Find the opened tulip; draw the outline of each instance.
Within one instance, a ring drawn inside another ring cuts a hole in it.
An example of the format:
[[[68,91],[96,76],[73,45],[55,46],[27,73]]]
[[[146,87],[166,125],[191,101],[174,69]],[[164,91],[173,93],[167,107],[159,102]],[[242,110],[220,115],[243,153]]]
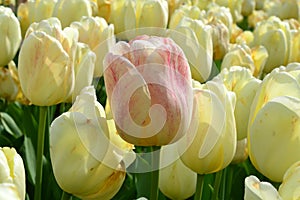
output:
[[[300,17],[299,8],[300,10],[300,4],[298,0],[282,0],[280,1],[266,1],[264,5],[264,9],[268,15],[269,16],[276,16],[280,18],[281,19],[287,19],[292,18],[299,19]]]
[[[177,152],[177,147],[174,143],[174,145],[169,145],[161,147],[160,158],[161,158],[160,163],[161,166],[159,172],[159,188],[164,195],[171,199],[186,199],[193,195],[196,190],[197,174],[182,163]]]
[[[281,198],[278,193],[277,191],[272,184],[271,184],[267,182],[260,182],[260,181],[257,177],[253,176],[248,176],[250,177],[246,177],[245,182],[245,187],[244,200],[281,200]]]
[[[227,7],[229,8],[234,22],[238,22],[242,20],[243,18],[242,13],[241,15],[242,9],[242,5],[243,1],[239,0],[215,0],[215,4],[216,3],[221,6]]]
[[[109,128],[103,107],[97,101],[94,88],[91,86],[83,89],[71,108],[68,112],[62,114],[52,122],[50,129],[50,153],[54,175],[58,184],[63,190],[80,198],[88,200],[104,199],[111,199],[119,190],[126,176],[125,169],[127,163],[123,160],[126,154],[132,150],[133,146],[120,139],[115,139],[115,137],[120,137],[116,134],[113,128]]]
[[[71,28],[61,29],[60,21],[56,18],[49,18],[38,23],[34,23],[29,27],[19,54],[18,72],[22,89],[25,95],[31,102],[33,104],[41,106],[47,106],[57,104],[66,101],[73,90],[74,86],[74,58],[76,51],[78,36],[77,30]]]
[[[2,67],[8,64],[15,56],[17,52],[21,42],[22,37],[21,36],[21,31],[20,24],[17,18],[14,14],[12,10],[3,6],[0,6],[0,32],[1,30],[0,39],[0,46],[1,50],[0,57],[0,67]]]
[[[258,89],[253,101],[249,117],[248,130],[248,138],[249,154],[251,161],[258,171],[270,179],[278,182],[282,181],[284,174],[290,165],[291,165],[300,159],[300,155],[298,154],[300,143],[299,138],[300,136],[298,131],[300,127],[299,123],[300,113],[299,114],[300,106],[300,89],[298,77],[300,73],[300,64],[292,63],[286,67],[282,67],[275,69],[269,74],[266,76]]]
[[[247,23],[248,21],[248,26],[253,28],[257,26],[259,23],[260,22],[265,20],[268,19],[268,16],[266,12],[262,10],[255,10],[248,16]]]
[[[161,28],[165,29],[167,27],[168,19],[168,2],[165,0],[141,0],[137,1],[133,0],[119,0],[117,1],[113,1],[111,5],[111,15],[110,22],[114,24],[116,33],[118,38],[123,39],[128,39],[128,40],[132,39],[138,35],[143,34],[149,34],[152,27]],[[157,33],[158,34],[156,29],[153,29],[153,34]],[[138,28],[144,28],[149,27],[143,30]],[[121,33],[125,31],[129,31],[130,32]]]
[[[177,26],[173,30],[169,32],[170,37],[182,48],[189,62],[193,79],[202,82],[206,81],[209,77],[211,73],[212,69],[213,55],[213,46],[211,32],[211,27],[205,24],[200,20],[194,20],[190,18],[184,17]]]
[[[25,200],[25,196],[26,192],[25,187],[25,171],[23,161],[21,157],[16,151],[14,148],[5,147],[1,148],[0,146],[0,198],[2,199],[19,200]]]
[[[213,80],[222,82],[226,87],[230,91],[234,92],[236,95],[236,103],[234,112],[236,124],[237,134],[237,139],[239,140],[243,139],[247,137],[247,128],[249,117],[250,109],[257,90],[261,82],[260,80],[252,76],[251,71],[243,67],[238,66],[234,66],[228,69],[223,69],[218,76],[216,76]]]
[[[286,172],[283,178],[283,181],[278,190],[281,197],[285,200],[296,200],[300,199],[300,161],[299,161],[290,166],[289,168]]]
[[[183,139],[179,141],[180,145],[178,145],[181,159],[185,165],[194,171],[199,174],[207,174],[216,172],[224,168],[229,165],[233,158],[236,150],[236,129],[234,115],[234,109],[236,98],[234,93],[227,90],[225,86],[221,82],[209,81],[200,89],[194,89],[194,102],[193,115],[190,127],[187,134]]]
[[[90,49],[96,54],[96,58],[94,72],[94,77],[99,77],[103,75],[103,61],[104,57],[106,54],[115,43],[114,30],[114,25],[108,25],[106,21],[102,18],[98,17],[82,17],[80,21],[78,22],[73,22],[71,25],[72,28],[76,28],[78,30],[79,34],[79,42],[85,43],[89,45]]]
[[[95,7],[98,5],[94,2],[89,0],[58,0],[56,4],[55,5],[53,12],[53,17],[57,17],[61,22],[63,28],[64,28],[68,26],[74,21],[79,21],[83,17],[81,16],[86,16],[91,17],[93,13],[93,7]]]
[[[56,2],[56,0],[37,0],[33,1],[27,1],[23,3],[21,3],[18,7],[17,15],[21,25],[22,35],[24,37],[27,30],[30,25],[34,22],[39,22],[42,20],[52,17],[52,13]]]
[[[139,36],[128,43],[122,42],[117,43],[107,55],[104,61],[104,78],[111,111],[117,127],[118,132],[123,139],[130,143],[137,145],[149,146],[158,145],[165,145],[176,141],[184,135],[190,122],[192,106],[192,91],[191,76],[188,63],[180,47],[171,39],[152,36]]]

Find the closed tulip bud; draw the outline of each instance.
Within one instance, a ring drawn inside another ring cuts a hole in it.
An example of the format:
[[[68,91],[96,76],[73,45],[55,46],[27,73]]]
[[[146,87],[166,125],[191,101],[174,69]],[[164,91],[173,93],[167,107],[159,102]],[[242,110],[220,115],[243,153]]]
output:
[[[185,5],[190,5],[192,4],[191,0],[166,0],[168,1],[168,5],[169,15],[170,16],[178,9],[182,6]]]
[[[97,101],[94,88],[91,86],[83,89],[71,108],[68,112],[64,113],[53,121],[50,127],[50,154],[54,175],[58,184],[63,190],[76,196],[82,199],[92,200],[101,199],[111,199],[119,190],[125,178],[125,166],[123,160],[126,153],[132,149],[132,145],[124,145],[124,142],[114,139],[111,142],[110,138],[118,136],[114,133],[109,132],[114,130],[109,128],[105,116],[104,108]]]
[[[282,184],[280,185],[279,190],[278,190],[281,197],[285,200],[295,200],[300,199],[300,181],[299,183],[300,177],[300,161],[298,161],[288,168],[288,169],[284,175]]]
[[[39,22],[42,20],[52,17],[52,13],[56,2],[58,0],[37,0],[33,1],[27,1],[24,3],[22,3],[18,6],[17,15],[21,25],[22,35],[24,37],[27,30],[30,25],[34,22]]]
[[[138,1],[128,0],[121,0],[117,1],[113,1],[111,5],[111,10],[112,8],[110,22],[114,24],[116,33],[118,34],[117,37],[121,39],[127,39],[129,40],[141,34],[159,34],[156,29],[152,29],[153,33],[150,28],[156,27],[157,28],[166,28],[168,21],[168,4],[166,0],[148,0],[150,1],[142,0]],[[130,32],[121,33],[125,31],[129,31]],[[140,28],[144,28],[149,27],[145,29],[138,29]]]
[[[247,138],[243,138],[245,139],[239,140],[237,142],[236,150],[235,154],[231,163],[234,164],[236,164],[244,162],[248,157]]]
[[[300,73],[300,64],[290,64],[286,67],[281,67],[274,70],[265,77],[258,90],[252,104],[248,126],[248,133],[249,155],[252,162],[256,169],[271,180],[279,182],[282,181],[284,174],[290,165],[291,165],[300,159],[300,155],[296,153],[299,149],[300,141],[296,139],[300,137],[299,132],[299,126],[300,94],[299,83],[297,78]]]
[[[248,16],[255,10],[256,2],[253,0],[243,0],[242,6],[242,10],[241,12],[243,16]]]
[[[197,6],[187,5],[183,5],[176,9],[172,15],[170,15],[170,21],[168,27],[171,29],[175,29],[175,28],[185,16],[186,17],[193,19],[197,19],[201,18],[202,15],[204,15],[204,11],[201,11]]]
[[[290,39],[291,39],[289,26],[278,18],[273,16],[273,17],[268,18],[268,20],[262,22],[257,25],[254,31],[254,38],[253,45],[263,45],[267,49],[269,56],[265,65],[264,72],[269,73],[273,69],[282,65],[286,65],[288,61],[290,48]]]
[[[21,42],[21,31],[20,24],[17,18],[14,14],[11,9],[3,6],[0,6],[0,22],[1,26],[0,45],[1,50],[0,57],[0,67],[2,67],[8,64],[15,56],[17,52]]]
[[[262,10],[264,7],[264,3],[265,5],[266,0],[255,0],[255,9],[258,10]]]
[[[292,18],[299,19],[300,16],[299,15],[300,4],[298,0],[285,0],[281,1],[266,1],[264,5],[264,9],[268,15],[269,16],[276,16],[280,18],[281,19],[287,19]]]
[[[128,43],[122,42],[117,43],[106,56],[104,62],[104,80],[111,110],[119,135],[126,141],[135,145],[150,146],[156,145],[159,146],[175,142],[185,134],[190,121],[192,106],[192,89],[191,76],[188,63],[182,50],[176,44],[172,39],[153,36],[139,36]],[[158,72],[161,75],[157,76]]]
[[[57,17],[61,22],[63,28],[68,26],[74,21],[79,21],[83,17],[81,16],[86,16],[91,17],[93,13],[93,2],[88,0],[58,0],[56,4],[55,5],[53,12],[53,17]]]
[[[211,33],[211,28],[209,25],[205,25],[202,21],[184,17],[178,25],[174,30],[169,32],[170,37],[182,48],[189,62],[192,74],[192,78],[201,82],[203,82],[207,80],[211,74],[213,58],[213,47]]]
[[[98,14],[97,15],[103,18],[107,21],[111,20],[110,19],[111,11],[111,6],[112,0],[97,0],[98,12]]]
[[[255,10],[252,12],[253,13],[249,15],[247,19],[248,23],[248,26],[253,28],[260,23],[259,22],[266,20],[268,17],[267,13],[265,11],[261,10]]]
[[[25,171],[23,161],[21,157],[16,151],[14,148],[5,147],[1,148],[0,146],[0,198],[2,199],[19,200],[25,200],[25,196],[26,192],[25,187]]]
[[[75,58],[74,68],[75,76],[75,84],[74,89],[68,100],[70,101],[75,100],[75,97],[79,94],[81,90],[87,86],[91,85],[93,80],[94,66],[95,65],[96,55],[89,49],[88,45],[87,45],[83,43],[78,43],[77,46]]]
[[[50,18],[37,23],[33,23],[29,28],[27,32],[22,46],[19,55],[18,72],[22,89],[25,95],[30,101],[33,104],[41,106],[47,106],[57,104],[66,101],[73,90],[74,86],[74,59],[78,38],[78,34],[77,30],[71,28],[61,29],[60,23],[57,18]]]
[[[78,30],[79,34],[79,42],[85,43],[89,45],[90,49],[96,54],[96,58],[94,70],[94,77],[99,77],[103,75],[103,61],[104,57],[106,54],[115,43],[114,30],[114,25],[108,25],[106,21],[102,18],[98,17],[82,17],[80,21],[78,22],[73,22],[71,25],[72,28],[76,28]]]
[[[193,195],[196,190],[197,174],[182,163],[177,152],[177,145],[170,145],[161,147],[160,158],[161,158],[160,163],[161,166],[159,172],[159,188],[164,195],[171,199],[186,199]],[[167,162],[171,161],[171,163]]]
[[[17,70],[14,64],[10,64],[9,62],[9,68],[0,67],[0,97],[4,98],[10,101],[15,101],[19,91],[19,82],[17,76]]]
[[[278,193],[277,191],[272,184],[271,184],[267,182],[260,182],[260,180],[256,177],[251,175],[251,176],[245,178],[245,187],[244,200],[281,200],[281,198]]]
[[[236,124],[237,134],[237,140],[241,140],[247,137],[247,127],[251,105],[257,90],[261,82],[260,80],[252,76],[251,71],[243,67],[237,66],[233,66],[228,69],[223,69],[218,76],[217,76],[212,80],[221,81],[225,85],[228,90],[234,92],[236,95],[236,103],[234,112]]]
[[[236,131],[234,115],[235,95],[233,92],[228,91],[224,85],[219,82],[209,81],[204,85],[203,89],[194,89],[194,105],[192,121],[187,135],[181,140],[179,142],[182,148],[179,149],[181,159],[185,165],[198,174],[207,174],[216,172],[224,168],[229,165],[233,158],[236,150]]]
[[[238,22],[242,20],[243,18],[242,13],[241,15],[242,9],[242,5],[243,1],[241,0],[217,0],[214,2],[221,6],[227,7],[229,8],[234,22]]]
[[[299,52],[300,44],[300,28],[297,30],[291,30],[290,32],[291,36],[291,40],[290,53],[288,61],[288,63],[296,62],[300,62],[300,50]]]

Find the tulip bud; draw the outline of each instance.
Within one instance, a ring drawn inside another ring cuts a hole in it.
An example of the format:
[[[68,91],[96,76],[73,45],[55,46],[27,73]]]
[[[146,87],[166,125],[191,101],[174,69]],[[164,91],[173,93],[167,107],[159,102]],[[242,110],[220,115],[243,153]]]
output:
[[[68,26],[74,21],[80,21],[80,20],[82,16],[86,16],[91,17],[93,13],[93,5],[91,1],[87,0],[58,0],[56,4],[55,5],[53,12],[53,17],[57,17],[61,22],[63,28],[67,27]]]
[[[115,43],[114,30],[114,25],[108,25],[106,21],[102,18],[98,17],[82,17],[80,21],[81,22],[73,22],[70,26],[77,29],[79,33],[79,42],[85,43],[89,45],[90,49],[96,54],[96,58],[94,70],[94,77],[99,77],[103,75],[103,61],[104,57],[106,54],[111,48]]]
[[[255,0],[255,9],[258,10],[262,10],[264,7],[264,3],[265,5],[266,0]]]
[[[27,1],[24,3],[22,3],[18,6],[17,15],[21,25],[22,35],[24,37],[27,30],[30,25],[34,22],[39,22],[42,20],[52,17],[52,13],[56,2],[56,0],[37,0],[33,1]]]
[[[298,161],[288,168],[288,169],[284,175],[282,184],[280,185],[279,189],[279,193],[281,197],[285,200],[295,200],[300,199],[300,181],[299,183],[300,177],[300,161]]]
[[[236,164],[244,162],[248,157],[247,139],[248,138],[243,138],[245,139],[239,140],[237,141],[237,145],[235,154],[231,163],[234,164]]]
[[[123,159],[126,153],[132,149],[132,145],[124,145],[125,141],[121,142],[117,139],[109,140],[113,137],[117,137],[116,133],[111,133],[107,123],[103,107],[97,101],[94,88],[91,86],[83,89],[71,108],[68,112],[64,113],[53,121],[50,128],[50,154],[54,175],[58,184],[63,190],[80,198],[89,200],[104,199],[111,199],[119,190],[126,176]]]
[[[249,16],[255,9],[256,2],[253,0],[243,0],[242,6],[242,10],[241,12],[243,16]]]
[[[248,20],[248,26],[251,27],[257,27],[255,26],[259,24],[259,22],[266,20],[268,17],[267,13],[264,12],[266,11],[260,10],[254,10],[248,17],[247,22]],[[257,3],[256,4],[257,6]]]
[[[213,47],[211,33],[211,27],[208,25],[204,25],[202,21],[198,20],[194,20],[190,18],[184,17],[177,26],[174,30],[169,32],[170,37],[182,48],[189,62],[192,74],[192,78],[201,82],[203,82],[207,80],[211,74],[213,58]]]
[[[98,16],[102,17],[103,18],[107,21],[111,20],[110,19],[111,11],[111,6],[112,0],[97,0],[98,12]]]
[[[117,43],[106,56],[104,62],[104,79],[108,98],[113,117],[116,123],[118,132],[123,139],[131,144],[146,146],[163,145],[175,142],[185,134],[190,121],[192,106],[192,95],[191,76],[187,60],[179,46],[171,39],[144,35],[136,38],[128,43],[122,42]],[[157,76],[158,72],[161,75]]]
[[[170,15],[171,17],[173,13],[182,6],[186,5],[190,5],[193,3],[189,0],[167,0],[168,2],[169,17]]]
[[[234,66],[228,69],[223,69],[220,74],[213,79],[213,80],[217,81],[221,81],[226,87],[230,91],[234,92],[236,95],[236,103],[234,112],[236,124],[237,134],[237,139],[240,140],[246,138],[247,134],[247,127],[251,105],[257,90],[259,86],[261,81],[252,76],[251,72],[247,69],[242,67]]]
[[[193,195],[196,190],[197,174],[187,167],[183,163],[180,159],[176,148],[178,147],[175,145],[168,145],[161,148],[160,157],[161,158],[160,163],[161,166],[159,172],[159,188],[165,196],[171,199],[186,199]],[[168,163],[169,160],[173,163]]]
[[[33,104],[41,106],[47,106],[66,101],[73,90],[74,86],[74,59],[78,37],[78,33],[75,29],[69,28],[62,30],[58,18],[49,18],[38,23],[34,23],[29,27],[19,54],[18,72],[22,89],[25,95]]]
[[[179,150],[183,163],[192,170],[199,174],[204,174],[213,173],[223,169],[224,168],[229,165],[233,158],[236,148],[236,131],[234,115],[235,95],[234,93],[227,90],[224,85],[218,82],[210,81],[204,85],[203,89],[194,89],[194,104],[192,121],[188,133],[183,139],[179,141],[181,147]]]
[[[214,2],[221,6],[227,7],[229,8],[234,22],[238,22],[242,20],[243,18],[242,14],[241,16],[242,9],[242,5],[243,1],[241,0],[217,0]]]
[[[25,171],[23,161],[21,157],[16,151],[14,148],[5,147],[1,148],[0,146],[0,198],[2,199],[21,200],[25,200],[25,196],[26,192],[25,187]]]
[[[9,64],[9,68],[0,67],[0,97],[4,98],[10,101],[14,101],[16,98],[18,94],[19,90],[19,82],[17,78],[17,70],[14,64]]]
[[[270,183],[266,182],[260,182],[260,181],[257,177],[253,176],[248,176],[250,177],[246,177],[245,182],[245,187],[244,200],[281,200],[281,198],[278,193],[277,191]]]
[[[264,10],[267,12],[268,16],[276,16],[280,18],[281,19],[287,19],[292,18],[299,19],[300,16],[299,15],[300,3],[296,0],[285,0],[281,1],[266,1],[264,5]]]
[[[2,67],[8,64],[15,56],[17,52],[21,42],[21,31],[20,24],[17,18],[14,14],[11,9],[3,6],[0,6],[0,25],[1,23],[0,32],[1,30],[0,39],[0,46],[1,50],[0,57],[0,67]]]
[[[254,39],[254,36],[252,32],[250,31],[244,31],[242,32],[238,35],[237,35],[235,39],[235,43],[240,44],[246,44],[246,45],[250,46],[250,45]]]
[[[300,62],[300,50],[299,52],[300,44],[300,28],[297,30],[291,30],[290,32],[291,36],[291,40],[290,53],[288,61],[288,63],[296,62]]]

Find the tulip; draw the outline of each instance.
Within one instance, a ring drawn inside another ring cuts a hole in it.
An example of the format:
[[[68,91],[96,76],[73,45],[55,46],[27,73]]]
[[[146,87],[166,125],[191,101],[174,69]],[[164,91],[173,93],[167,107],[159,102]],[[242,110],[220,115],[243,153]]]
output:
[[[216,3],[221,6],[227,7],[229,8],[234,22],[238,22],[242,20],[243,18],[242,14],[241,16],[242,9],[242,5],[243,1],[241,0],[215,0],[215,4]]]
[[[253,42],[254,38],[253,32],[249,31],[244,31],[242,32],[238,35],[237,36],[235,39],[235,43],[240,44],[245,44],[249,46],[251,46],[249,45]],[[266,48],[262,47],[260,48],[264,48],[264,49]]]
[[[277,191],[270,183],[266,182],[260,182],[260,181],[257,177],[253,176],[248,176],[250,177],[246,177],[245,182],[245,187],[244,200],[281,200],[281,198],[278,193]]]
[[[255,10],[256,2],[252,0],[243,0],[242,6],[242,10],[241,12],[243,16],[248,16]]]
[[[42,20],[52,17],[52,13],[56,2],[56,0],[36,0],[34,1],[27,1],[24,3],[22,3],[18,6],[17,15],[21,25],[22,35],[24,38],[27,28],[34,22],[39,22]]]
[[[190,18],[184,17],[180,22],[177,27],[174,28],[174,31],[170,31],[170,36],[183,50],[190,64],[192,74],[192,78],[201,82],[203,82],[207,80],[211,74],[213,58],[213,47],[211,33],[211,27],[203,24],[202,20],[194,20]]]
[[[234,164],[236,164],[244,162],[248,157],[247,139],[248,138],[243,138],[245,139],[239,140],[237,142],[236,151],[232,161],[231,163]]]
[[[139,36],[128,43],[120,42],[113,47],[111,52],[106,55],[104,62],[104,79],[112,115],[116,123],[118,132],[123,139],[130,143],[143,146],[164,145],[175,142],[184,135],[190,121],[192,105],[192,93],[191,76],[188,63],[180,47],[176,45],[174,41],[168,38],[164,38],[153,36]]]
[[[52,16],[55,17],[59,18],[61,22],[63,28],[68,26],[74,21],[78,21],[83,17],[81,16],[86,16],[91,17],[93,13],[93,6],[97,5],[92,3],[94,2],[87,0],[58,0],[56,4],[55,5]]]
[[[224,57],[221,65],[221,69],[229,68],[232,66],[240,66],[248,68],[255,77],[259,77],[261,76],[266,62],[268,57],[268,53],[266,49],[262,46],[255,47],[251,50],[247,45],[243,44],[240,44],[242,45],[233,45],[231,49],[229,51]]]
[[[299,83],[297,78],[300,73],[300,64],[292,63],[286,67],[282,67],[275,69],[265,77],[258,90],[252,104],[249,117],[248,130],[248,140],[249,154],[251,161],[258,171],[270,179],[278,182],[282,181],[284,174],[290,165],[291,165],[300,159],[300,155],[297,153],[300,145],[300,141],[297,139],[299,136],[299,125],[298,120],[300,115],[299,111],[300,95],[300,90]]]
[[[264,5],[264,10],[267,12],[268,16],[276,16],[280,18],[281,19],[286,19],[293,18],[298,19],[300,18],[299,14],[300,4],[298,0],[284,0],[280,1],[266,1]]]
[[[111,6],[112,0],[97,0],[98,12],[98,16],[99,16],[103,18],[107,21],[109,21],[111,13]]]
[[[254,31],[254,37],[253,46],[259,45],[263,45],[267,49],[269,56],[265,65],[264,72],[269,73],[273,69],[282,65],[286,65],[288,61],[289,54],[290,48],[290,31],[288,25],[280,20],[279,18],[273,16],[273,17],[268,18],[268,20],[262,22],[257,25]]]
[[[185,16],[186,17],[193,19],[197,19],[201,18],[202,15],[204,15],[204,12],[200,10],[197,6],[185,5],[181,5],[179,8],[174,11],[172,15],[170,15],[170,21],[168,27],[171,29],[175,29],[175,28]]]
[[[236,40],[237,37],[244,32],[243,29],[241,29],[238,25],[234,24],[232,24],[231,29],[232,27],[232,31],[230,37],[230,43],[234,44],[237,43]]]
[[[62,30],[59,20],[56,18],[50,18],[37,23],[33,23],[29,28],[27,32],[22,46],[20,50],[19,57],[18,72],[22,89],[25,95],[31,102],[33,104],[41,106],[47,106],[57,104],[66,101],[73,90],[74,86],[74,59],[77,43],[78,33],[75,29],[69,28]]]
[[[94,77],[98,77],[102,76],[103,70],[103,61],[104,57],[106,54],[115,43],[114,32],[114,27],[112,24],[108,25],[106,21],[102,18],[98,17],[82,17],[80,21],[78,22],[73,22],[70,26],[77,29],[79,33],[79,42],[85,43],[89,45],[90,49],[96,54],[96,58],[94,70]]]
[[[236,96],[236,103],[234,112],[236,124],[237,134],[237,140],[241,140],[247,137],[247,126],[249,118],[250,109],[257,90],[261,82],[261,81],[252,76],[251,72],[247,69],[239,66],[234,66],[228,69],[223,69],[218,76],[216,76],[213,80],[217,81],[221,81],[226,87],[230,91],[234,92]]]
[[[9,68],[0,67],[0,97],[2,97],[10,101],[14,101],[16,98],[18,94],[19,90],[19,82],[17,76],[17,70],[14,64],[9,63]]]
[[[177,153],[177,145],[168,145],[161,148],[160,156],[161,160],[160,159],[159,181],[159,188],[164,195],[171,199],[186,199],[193,195],[196,190],[197,174],[183,164],[183,162],[179,159],[179,155]]]
[[[265,5],[266,0],[255,0],[255,9],[258,10],[262,10],[264,7],[264,3]]]
[[[189,0],[166,0],[168,1],[168,5],[169,15],[170,16],[180,7],[184,5],[191,5],[191,1]]]
[[[284,175],[282,184],[280,186],[278,191],[283,200],[295,200],[300,199],[300,181],[299,183],[300,177],[300,161],[298,161],[288,168],[288,169]]]
[[[21,42],[21,30],[19,21],[10,8],[7,8],[3,6],[0,6],[0,22],[1,26],[0,45],[1,50],[0,57],[0,67],[2,67],[8,64],[15,56],[17,52]]]
[[[23,161],[21,157],[16,151],[14,148],[5,147],[1,148],[0,146],[0,195],[1,199],[10,199],[14,200],[16,199],[21,200],[25,200],[25,196],[26,192],[25,187],[25,171]]]
[[[291,30],[290,32],[291,36],[291,40],[290,53],[288,61],[288,63],[296,62],[300,62],[300,50],[299,52],[300,44],[300,28],[297,30]]]
[[[254,27],[259,24],[259,22],[266,20],[268,17],[267,13],[265,11],[261,10],[255,10],[248,16],[247,23],[248,21],[248,26],[253,28]],[[257,6],[257,3],[256,4]]]
[[[78,43],[77,46],[75,58],[74,72],[75,74],[75,84],[74,89],[68,100],[70,101],[75,100],[75,98],[80,92],[83,88],[92,84],[94,69],[95,62],[96,58],[96,55],[89,49],[88,45],[87,45],[83,43]]]
[[[89,200],[104,199],[111,199],[118,191],[123,183],[126,175],[125,170],[125,166],[123,160],[125,155],[134,147],[113,137],[119,137],[115,132],[111,133],[109,131],[114,129],[108,127],[107,121],[105,117],[105,112],[101,104],[97,102],[94,87],[90,86],[83,89],[69,111],[61,115],[52,122],[50,129],[50,154],[55,178],[58,184],[63,190],[80,198]]]
[[[167,27],[168,19],[168,4],[166,0],[142,0],[138,1],[130,0],[121,0],[117,1],[113,1],[111,5],[111,15],[110,22],[114,24],[116,33],[118,38],[123,39],[133,39],[136,35],[147,34],[160,34],[157,29],[152,29],[153,27],[165,29]],[[145,29],[136,30],[140,28],[147,28]],[[126,33],[121,33],[125,31],[130,31]]]
[[[179,152],[181,156],[181,159],[186,166],[198,174],[207,174],[216,172],[224,168],[229,165],[233,158],[236,150],[236,131],[234,115],[235,95],[233,92],[228,91],[222,83],[213,81],[209,81],[200,89],[194,89],[194,102],[193,115],[190,127],[187,134],[183,139],[179,141]]]

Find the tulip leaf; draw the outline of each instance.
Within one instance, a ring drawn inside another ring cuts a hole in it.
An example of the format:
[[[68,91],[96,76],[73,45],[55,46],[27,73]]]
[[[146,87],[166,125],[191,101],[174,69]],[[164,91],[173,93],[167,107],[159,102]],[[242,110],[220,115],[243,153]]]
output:
[[[0,114],[0,119],[1,123],[6,131],[13,136],[15,137],[13,138],[17,138],[23,135],[19,128],[11,116],[6,113],[2,112]]]
[[[32,143],[31,139],[26,136],[24,138],[24,145],[25,157],[24,162],[26,169],[27,173],[28,171],[27,175],[29,182],[35,185],[36,166],[36,155],[33,144]]]

